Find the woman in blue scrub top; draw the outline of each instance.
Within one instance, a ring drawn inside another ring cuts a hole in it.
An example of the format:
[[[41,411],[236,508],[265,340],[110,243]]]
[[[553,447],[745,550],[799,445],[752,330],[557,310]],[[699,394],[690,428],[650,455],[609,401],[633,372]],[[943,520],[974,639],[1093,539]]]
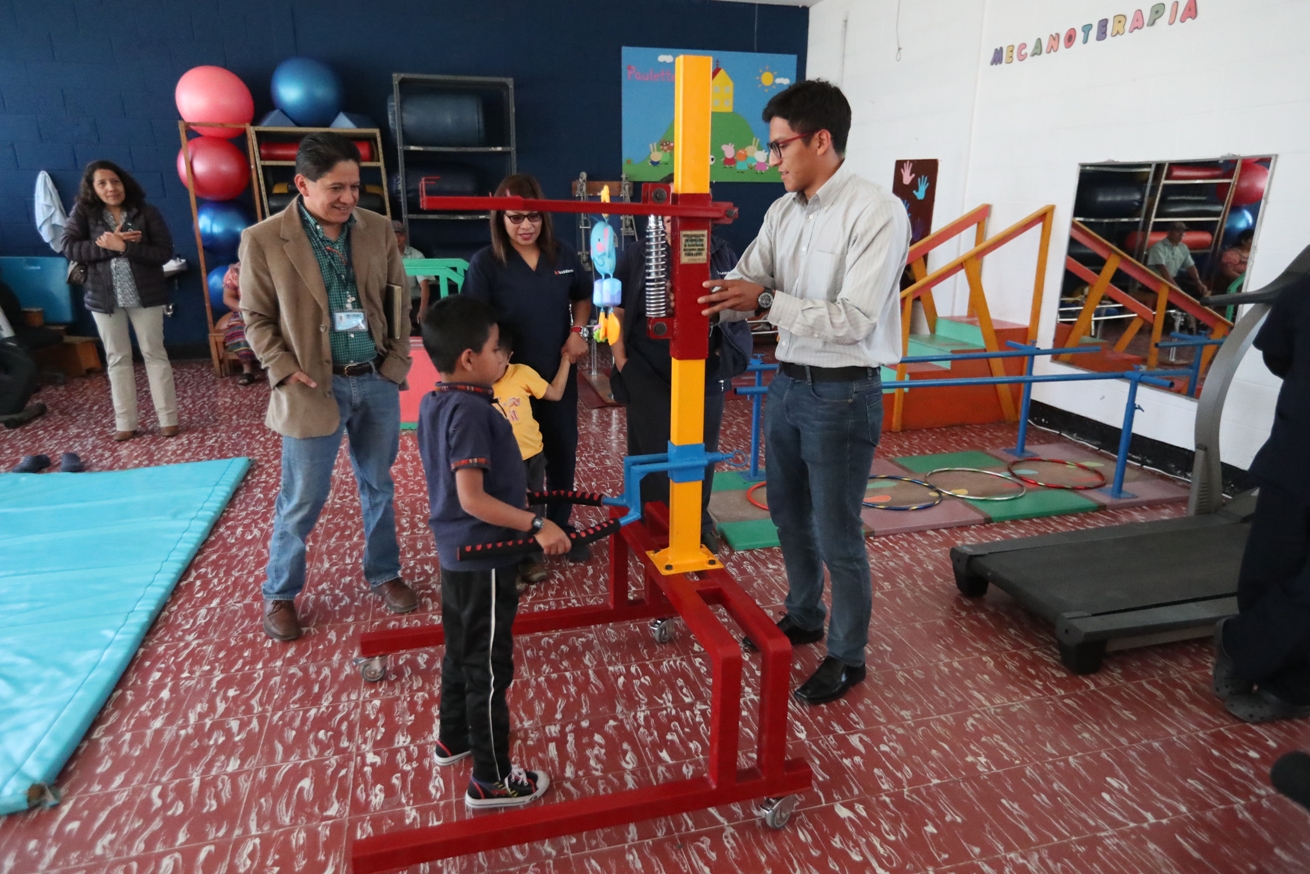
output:
[[[571,248],[557,244],[549,214],[516,210],[495,210],[490,217],[491,245],[477,252],[470,261],[461,293],[490,303],[513,333],[515,362],[530,366],[545,378],[557,373],[562,356],[574,363],[589,350],[581,334],[590,317],[592,283]],[[578,435],[576,373],[569,378],[564,396],[558,401],[532,400],[532,412],[542,432],[548,489],[573,489]],[[537,180],[527,175],[512,175],[500,183],[494,195],[541,199],[545,197]],[[547,517],[567,529],[571,506],[565,504],[549,505]],[[569,553],[570,560],[585,561],[590,551],[584,545]]]

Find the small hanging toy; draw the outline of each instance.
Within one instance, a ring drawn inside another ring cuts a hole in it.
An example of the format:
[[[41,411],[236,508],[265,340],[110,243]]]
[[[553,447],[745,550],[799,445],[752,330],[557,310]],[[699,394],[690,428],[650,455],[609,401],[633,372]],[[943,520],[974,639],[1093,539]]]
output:
[[[611,308],[622,305],[622,283],[612,276],[617,265],[616,236],[606,213],[600,222],[593,225],[590,235],[590,253],[593,266],[600,277],[594,281],[593,303],[599,310],[594,337],[599,342],[614,342],[620,338],[621,324]],[[601,202],[609,203],[609,190],[607,185],[601,192]]]

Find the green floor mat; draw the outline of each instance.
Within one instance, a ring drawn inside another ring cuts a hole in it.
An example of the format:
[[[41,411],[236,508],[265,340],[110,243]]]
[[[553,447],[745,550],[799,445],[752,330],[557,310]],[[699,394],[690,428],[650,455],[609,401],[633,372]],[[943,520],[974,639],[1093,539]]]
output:
[[[972,506],[995,522],[1088,512],[1101,509],[1099,504],[1072,491],[1043,489],[1030,486],[1027,494],[1014,500],[1004,501],[972,502]]]
[[[734,550],[739,551],[780,546],[776,528],[770,519],[761,519],[723,523],[718,526],[720,532]]]
[[[746,480],[741,471],[716,471],[714,475],[712,491],[726,491],[745,490],[755,483]],[[760,471],[761,479],[764,471]]]
[[[962,467],[988,469],[1004,469],[1005,462],[985,452],[977,451],[962,451],[964,452],[942,453],[929,455],[902,457],[891,459],[897,464],[913,472],[921,474],[945,467]]]

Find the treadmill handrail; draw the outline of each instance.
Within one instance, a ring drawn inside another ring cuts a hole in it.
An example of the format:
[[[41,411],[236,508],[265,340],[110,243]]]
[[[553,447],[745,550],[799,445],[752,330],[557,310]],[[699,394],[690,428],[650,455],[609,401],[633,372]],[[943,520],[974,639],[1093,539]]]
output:
[[[1198,401],[1195,423],[1195,451],[1188,505],[1188,515],[1210,514],[1217,512],[1223,504],[1220,435],[1223,408],[1236,370],[1254,342],[1257,331],[1267,316],[1274,302],[1284,289],[1310,273],[1310,246],[1306,246],[1277,278],[1259,290],[1246,293],[1212,296],[1206,300],[1207,305],[1220,306],[1248,303],[1254,305],[1238,321],[1215,355]]]

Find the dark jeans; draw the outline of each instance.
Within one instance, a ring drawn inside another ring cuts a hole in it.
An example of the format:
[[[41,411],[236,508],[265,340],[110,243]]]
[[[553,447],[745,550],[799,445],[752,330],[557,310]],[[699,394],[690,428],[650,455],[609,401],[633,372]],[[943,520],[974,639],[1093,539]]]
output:
[[[442,622],[445,632],[445,652],[442,663],[439,710],[439,738],[451,748],[461,748],[466,737],[472,751],[474,779],[490,784],[506,779],[510,771],[509,739],[510,729],[506,694],[514,676],[512,627],[518,604],[515,568],[511,566],[492,571],[455,571],[441,567]]]
[[[871,579],[860,512],[882,423],[882,398],[880,378],[835,382],[804,382],[777,373],[769,387],[765,416],[767,489],[771,518],[777,527],[789,584],[785,610],[801,628],[822,628],[826,613],[822,600],[825,564],[831,577],[833,613],[827,636],[828,654],[852,666],[864,665],[872,598]]]
[[[527,480],[527,491],[532,492],[540,492],[545,490],[546,472],[546,459],[544,451],[524,460],[525,471]],[[533,505],[528,508],[539,515],[544,511],[544,505]]]
[[[1279,487],[1262,484],[1238,581],[1239,615],[1224,625],[1224,646],[1241,676],[1268,688],[1293,703],[1310,703],[1310,504]]]
[[[667,453],[671,427],[671,385],[631,358],[620,374],[627,393],[627,450],[629,455]],[[722,392],[706,392],[703,437],[706,452],[717,451],[724,409],[725,398]],[[668,476],[664,472],[645,475],[641,483],[641,504],[653,502],[668,503],[670,490]],[[710,500],[715,465],[708,465],[702,487],[702,527],[712,524],[707,508]]]
[[[542,433],[547,488],[551,490],[573,490],[578,439],[578,391],[576,379],[576,367],[572,367],[562,399],[553,402],[534,398],[531,402],[533,415]],[[572,507],[567,503],[559,503],[548,506],[546,517],[561,527],[568,525]]]

